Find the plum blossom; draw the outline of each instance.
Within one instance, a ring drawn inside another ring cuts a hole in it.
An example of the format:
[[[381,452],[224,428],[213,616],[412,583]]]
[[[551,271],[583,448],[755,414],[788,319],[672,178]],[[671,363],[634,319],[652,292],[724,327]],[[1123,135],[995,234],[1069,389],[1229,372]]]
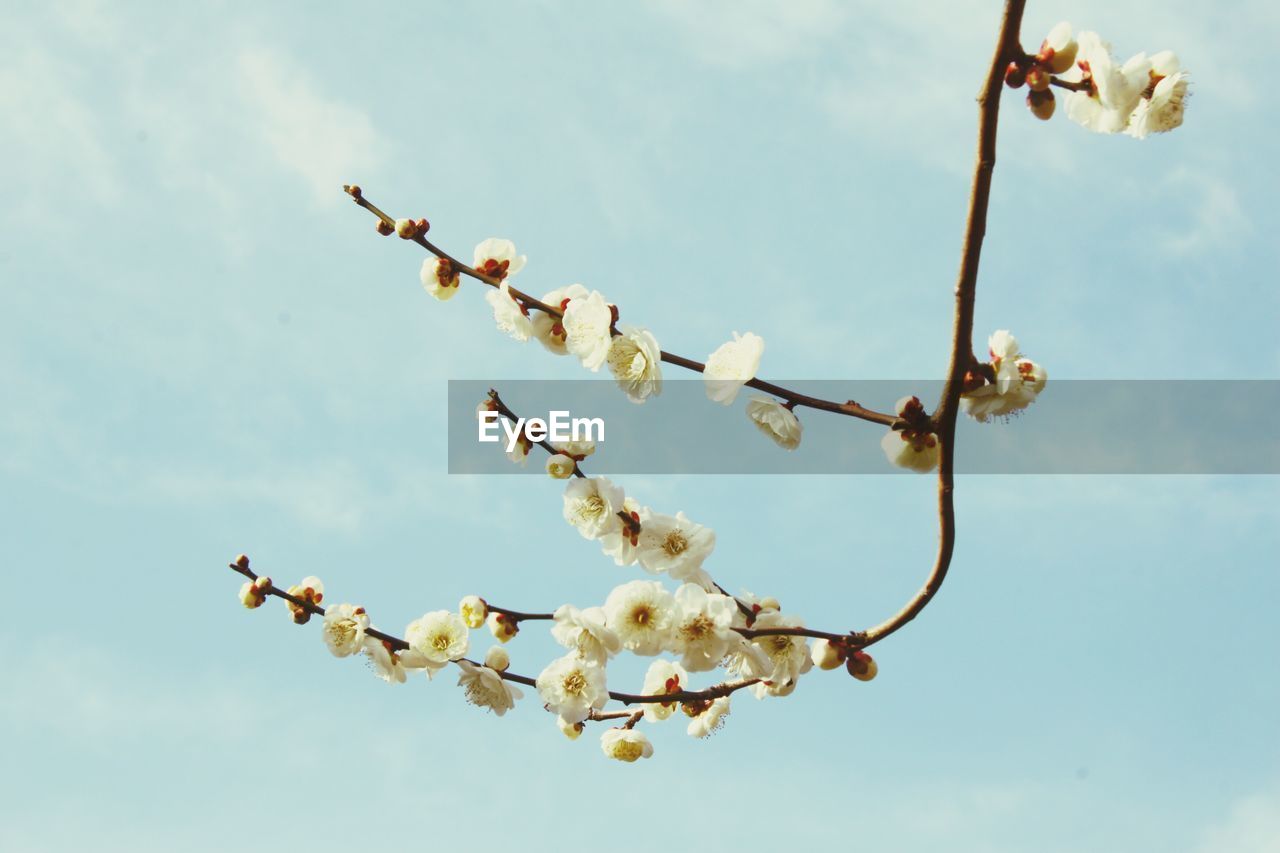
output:
[[[324,586],[321,580],[314,576],[308,576],[297,584],[292,586],[287,590],[288,594],[311,604],[319,605],[323,599]],[[294,622],[298,624],[305,624],[310,620],[311,612],[304,607],[285,598],[285,603],[292,616]]]
[[[239,593],[239,598],[243,606],[249,609],[256,609],[264,603],[272,584],[271,578],[265,576],[261,576],[253,580],[245,582],[241,587]]]
[[[555,479],[568,479],[573,476],[573,472],[577,469],[575,460],[564,454],[558,453],[549,456],[545,464],[548,475]]]
[[[485,654],[484,663],[485,666],[498,672],[506,671],[510,664],[510,655],[503,646],[499,645],[490,647]]]
[[[603,732],[601,739],[601,745],[603,753],[609,758],[630,763],[642,758],[650,758],[653,753],[653,747],[647,737],[641,732],[634,729],[616,728],[611,728]]]
[[[568,723],[561,717],[557,716],[556,720],[561,731],[570,741],[577,740],[585,729],[585,724],[581,721],[574,723]]]
[[[536,685],[540,697],[552,712],[560,716],[568,724],[579,723],[588,718],[592,711],[603,707],[608,699],[605,668],[596,663],[585,660],[575,653],[571,653],[552,662],[537,676]]]
[[[483,626],[488,614],[488,606],[484,599],[476,595],[468,595],[461,599],[459,605],[459,615],[466,626],[470,629],[475,629]]]
[[[1185,101],[1188,94],[1189,75],[1181,70],[1179,58],[1171,51],[1163,51],[1150,57],[1149,81],[1124,133],[1138,139],[1146,138],[1150,133],[1160,133],[1170,131],[1182,125]]]
[[[680,664],[664,659],[658,659],[653,662],[647,670],[642,689],[644,695],[658,695],[676,693],[688,689],[688,674]],[[660,703],[655,702],[645,703],[643,709],[644,718],[652,722],[668,719],[675,711],[677,703],[673,701]]]
[[[751,674],[763,679],[751,689],[759,699],[769,695],[785,695],[793,689],[800,675],[809,671],[813,664],[805,638],[801,636],[779,635],[764,635],[751,640],[752,645],[763,651],[769,662],[769,670]],[[755,628],[803,627],[803,620],[771,611],[759,614],[755,624]]]
[[[637,556],[642,566],[651,573],[667,573],[676,580],[695,581],[709,586],[709,579],[701,567],[716,545],[714,530],[691,521],[681,512],[671,516],[646,510],[640,516],[641,529],[637,541]]]
[[[1078,51],[1078,44],[1072,35],[1072,25],[1068,22],[1061,22],[1052,28],[1042,43],[1037,59],[1050,73],[1061,74],[1069,70],[1075,63]]]
[[[407,676],[407,671],[413,669],[423,669],[427,667],[427,661],[421,654],[412,650],[396,651],[389,642],[367,635],[364,640],[365,646],[365,654],[376,676],[389,683],[405,683]]]
[[[794,450],[800,445],[803,429],[802,425],[790,407],[767,396],[753,395],[747,403],[746,410],[747,415],[756,425],[759,430],[781,447],[788,450]]]
[[[1088,31],[1080,33],[1078,40],[1078,66],[1074,82],[1085,83],[1085,89],[1069,94],[1066,103],[1068,117],[1090,130],[1101,133],[1118,133],[1125,129],[1148,84],[1150,63],[1145,54],[1138,54],[1118,66],[1112,56],[1110,44],[1101,40],[1096,33]]]
[[[605,611],[600,607],[591,607],[580,610],[572,605],[564,604],[553,613],[554,623],[551,632],[556,642],[576,653],[585,660],[603,665],[623,648],[621,641],[616,633],[607,626]]]
[[[406,629],[405,638],[411,649],[425,657],[425,666],[430,676],[453,660],[457,661],[465,655],[469,648],[469,632],[466,624],[458,614],[445,610],[438,610],[426,614],[410,623]]]
[[[567,355],[566,335],[561,317],[538,311],[531,320],[534,335],[547,350],[557,355]],[[544,304],[557,308],[563,312],[571,300],[588,297],[589,293],[586,288],[579,284],[574,284],[553,290],[545,294],[541,300]]]
[[[729,596],[708,592],[697,584],[684,584],[674,593],[674,610],[671,649],[682,655],[681,663],[688,671],[699,672],[713,670],[743,638],[732,629],[738,605]]]
[[[486,295],[486,300],[493,309],[495,322],[499,330],[507,334],[515,340],[522,342],[527,341],[534,331],[528,313],[528,309],[522,304],[517,302],[511,294],[508,283],[503,281],[497,289],[491,289]]]
[[[583,537],[590,540],[599,539],[622,522],[616,514],[623,508],[624,498],[623,490],[604,477],[576,478],[568,483],[565,490],[563,514],[566,521],[574,526]]]
[[[961,399],[962,409],[981,423],[993,417],[1007,416],[1031,405],[1046,385],[1047,373],[1041,366],[1023,356],[1016,339],[1007,331],[1000,329],[989,338],[990,366],[994,375],[994,380],[964,393]]]
[[[674,598],[658,581],[635,580],[617,587],[607,596],[604,606],[607,624],[619,637],[623,646],[637,655],[646,656],[657,654],[670,645],[674,614]]]
[[[922,474],[937,468],[940,450],[937,436],[932,430],[927,416],[919,399],[913,396],[900,398],[895,408],[899,418],[906,422],[906,427],[897,430],[891,429],[882,437],[881,446],[890,463]]]
[[[464,689],[467,702],[478,707],[489,709],[499,716],[504,715],[506,711],[514,707],[515,701],[523,696],[523,692],[501,677],[498,672],[487,666],[478,666],[465,659],[458,662],[461,670],[458,683]]]
[[[516,255],[515,245],[511,240],[496,238],[488,238],[475,246],[473,266],[477,271],[501,281],[519,272],[525,265],[527,258],[523,255]]]
[[[437,258],[432,257],[424,260],[420,272],[420,279],[427,292],[439,301],[447,301],[457,294],[460,288],[460,276],[450,260],[443,258]]]
[[[322,636],[331,653],[337,657],[345,657],[362,652],[365,637],[365,633],[370,624],[369,616],[363,607],[344,603],[329,607],[325,613]]]
[[[503,643],[507,643],[519,633],[519,625],[517,621],[503,613],[492,611],[487,615],[486,625],[494,637]]]
[[[612,342],[611,331],[614,320],[613,309],[598,291],[591,291],[589,296],[571,299],[566,306],[561,322],[565,333],[565,348],[569,353],[578,357],[586,368],[597,372],[606,359]]]
[[[618,566],[631,566],[638,561],[639,526],[642,514],[646,511],[639,503],[630,497],[625,497],[621,511],[636,524],[621,523],[600,537],[603,553],[613,558]]]
[[[820,637],[814,641],[810,649],[810,657],[815,665],[824,670],[832,670],[844,664],[847,656],[846,647],[837,643],[833,643]]]
[[[623,324],[619,326],[620,334],[612,339],[607,355],[608,366],[618,384],[633,403],[642,403],[651,396],[660,395],[662,387],[661,362],[661,349],[655,337],[644,328]]]
[[[707,738],[721,727],[730,712],[730,696],[722,696],[696,708],[697,712],[688,725],[687,731],[690,736],[701,738]]]
[[[727,406],[734,402],[742,385],[754,378],[764,349],[764,340],[751,332],[741,335],[735,331],[733,340],[723,344],[708,357],[704,371],[705,388],[709,399]]]

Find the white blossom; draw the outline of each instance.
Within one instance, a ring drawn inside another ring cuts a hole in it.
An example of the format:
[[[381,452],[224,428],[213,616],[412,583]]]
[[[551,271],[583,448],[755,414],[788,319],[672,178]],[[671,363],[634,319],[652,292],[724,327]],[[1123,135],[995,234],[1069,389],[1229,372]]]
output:
[[[548,475],[555,479],[568,479],[573,476],[573,472],[577,469],[575,460],[564,454],[557,453],[548,457],[545,465]]]
[[[591,456],[596,451],[596,444],[593,440],[575,440],[556,442],[553,446],[558,452],[580,462],[587,457]]]
[[[630,763],[642,758],[648,758],[652,756],[653,750],[652,744],[644,734],[634,729],[611,728],[603,732],[601,739],[601,745],[603,753],[609,758]]]
[[[565,309],[562,324],[565,334],[565,347],[569,353],[578,357],[586,368],[596,372],[605,361],[611,345],[611,329],[614,319],[612,308],[598,291],[592,291],[588,296],[571,299]]]
[[[651,664],[646,673],[642,689],[642,695],[659,695],[679,692],[688,689],[688,674],[680,664],[664,659],[658,659]],[[652,722],[668,719],[676,709],[677,703],[673,701],[661,703],[654,702],[644,703],[643,712],[644,718]]]
[[[487,615],[486,624],[492,635],[502,643],[506,643],[516,636],[519,630],[518,622],[502,613],[492,611]]]
[[[510,665],[510,655],[503,646],[499,645],[490,647],[485,654],[484,665],[489,668],[499,672],[505,671]]]
[[[767,396],[753,395],[748,402],[746,408],[747,415],[756,425],[759,430],[781,447],[788,450],[794,450],[800,445],[803,428],[798,418],[789,407]]]
[[[1168,132],[1180,126],[1183,121],[1185,100],[1188,94],[1189,75],[1181,70],[1179,59],[1172,51],[1163,51],[1150,57],[1149,81],[1125,131],[1130,136],[1141,139],[1152,133]]]
[[[572,605],[564,604],[553,613],[554,623],[551,632],[554,640],[585,659],[602,665],[622,648],[621,640],[616,633],[608,627],[605,612],[601,607],[591,607],[580,610]]]
[[[600,537],[603,553],[613,558],[618,566],[629,566],[637,562],[639,537],[636,527],[624,521]],[[625,497],[621,511],[639,525],[642,515],[646,510],[634,499]]]
[[[406,629],[405,638],[411,649],[424,657],[428,674],[432,674],[446,665],[463,657],[469,649],[469,634],[467,626],[458,614],[445,610],[438,610],[426,614],[410,623]]]
[[[480,597],[476,595],[468,595],[461,599],[459,605],[459,615],[466,626],[472,630],[483,626],[488,614],[487,603]]]
[[[640,563],[648,571],[654,573],[665,572],[677,580],[696,581],[706,584],[709,579],[700,567],[715,547],[715,534],[712,529],[692,522],[681,512],[671,516],[645,510],[640,517],[641,528],[637,544],[637,555]]]
[[[420,272],[420,279],[427,292],[439,301],[447,301],[457,294],[460,288],[460,277],[449,260],[438,258],[430,257],[424,260]]]
[[[498,238],[488,238],[475,246],[473,267],[480,272],[497,279],[502,280],[519,272],[525,265],[527,258],[523,255],[516,255],[516,250],[512,241]]]
[[[581,721],[573,723],[568,723],[561,717],[557,715],[556,719],[561,732],[570,740],[577,740],[585,729],[585,724]]]
[[[249,609],[256,609],[264,603],[272,584],[271,578],[264,576],[260,576],[254,580],[245,582],[241,587],[239,593],[239,598],[243,606]]]
[[[806,639],[802,636],[780,635],[765,635],[753,639],[751,643],[764,652],[769,662],[769,671],[754,673],[763,680],[751,688],[758,698],[770,695],[786,695],[793,688],[800,675],[811,670],[812,661]],[[758,615],[754,628],[804,627],[803,620],[771,611]]]
[[[713,401],[728,405],[733,403],[741,386],[755,377],[764,348],[764,340],[750,332],[740,336],[735,330],[733,340],[723,344],[707,358],[704,371],[704,379],[707,396]]]
[[[568,724],[578,723],[586,719],[592,711],[603,707],[608,699],[605,669],[598,664],[584,659],[575,653],[571,653],[552,662],[537,676],[536,685],[540,697],[552,712],[557,714]]]
[[[701,738],[707,738],[721,727],[730,712],[730,696],[723,696],[713,700],[691,720],[686,730],[690,736]]]
[[[506,711],[514,707],[515,701],[523,696],[522,692],[509,682],[503,679],[498,672],[487,666],[478,666],[463,659],[459,664],[461,670],[458,683],[464,689],[467,702],[473,705],[491,710],[498,716],[504,715]]]
[[[311,604],[319,605],[323,600],[324,585],[318,577],[308,575],[297,584],[292,586],[287,590],[288,594]],[[308,622],[312,613],[304,607],[285,598],[286,606],[296,624],[304,624]]]
[[[1047,381],[1047,373],[1040,365],[1024,357],[1019,349],[1017,340],[1009,332],[1002,330],[993,334],[988,341],[996,380],[964,393],[961,400],[963,410],[980,422],[985,422],[991,418],[1007,416],[1029,406],[1044,388]]]
[[[1148,83],[1150,64],[1145,54],[1137,54],[1119,67],[1112,56],[1110,45],[1100,39],[1096,33],[1087,31],[1080,33],[1078,40],[1078,67],[1075,82],[1084,82],[1086,89],[1070,93],[1066,102],[1067,116],[1095,133],[1118,133],[1125,129]]]
[[[661,362],[661,349],[655,337],[645,328],[622,324],[618,327],[620,334],[612,339],[607,355],[608,366],[618,384],[632,402],[642,403],[651,396],[660,395],[662,387]]]
[[[832,670],[844,664],[846,657],[846,651],[843,646],[833,643],[825,639],[819,638],[812,643],[810,650],[810,657],[815,665],[824,670]]]
[[[359,653],[363,648],[365,633],[370,623],[368,615],[363,607],[344,603],[328,607],[326,612],[322,629],[322,636],[331,653],[338,657],[344,657]]]
[[[532,325],[526,308],[511,295],[508,283],[503,281],[497,289],[490,289],[486,296],[486,300],[493,309],[495,322],[498,329],[518,341],[527,341],[532,333]]]
[[[931,430],[922,405],[917,397],[909,396],[900,399],[895,407],[898,416],[907,423],[907,427],[897,430],[891,429],[882,437],[881,445],[889,463],[921,473],[931,471],[938,466],[940,450],[936,434]]]
[[[638,655],[646,656],[657,654],[670,645],[674,614],[674,598],[658,581],[635,580],[617,587],[609,593],[604,605],[606,623],[619,637],[624,647]]]
[[[365,646],[364,651],[376,676],[389,683],[405,683],[408,670],[427,668],[428,664],[424,656],[412,650],[396,651],[388,642],[366,635],[364,642]]]
[[[567,522],[574,526],[583,537],[590,540],[598,539],[622,523],[616,513],[623,508],[624,497],[623,490],[604,477],[576,478],[568,483],[565,489],[563,515]]]
[[[1061,74],[1069,70],[1075,63],[1078,51],[1078,44],[1072,36],[1072,25],[1068,22],[1061,22],[1052,28],[1042,43],[1041,50],[1041,56],[1047,56],[1048,71],[1055,74]],[[1052,54],[1047,53],[1051,50]]]
[[[533,315],[531,321],[534,335],[547,350],[557,355],[567,355],[568,351],[565,344],[566,336],[561,317],[539,311]],[[545,304],[564,312],[569,300],[588,297],[587,289],[579,284],[574,284],[553,290],[544,295],[541,300]]]
[[[674,593],[674,611],[671,648],[682,656],[681,663],[688,671],[699,672],[713,670],[742,638],[732,629],[738,606],[731,597],[717,593],[709,593],[698,584],[684,584]]]

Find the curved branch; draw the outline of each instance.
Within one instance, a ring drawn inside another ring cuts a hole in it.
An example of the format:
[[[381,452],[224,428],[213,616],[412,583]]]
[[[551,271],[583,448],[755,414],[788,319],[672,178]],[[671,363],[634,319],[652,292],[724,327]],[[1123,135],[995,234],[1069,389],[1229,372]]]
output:
[[[940,445],[938,484],[939,544],[934,566],[923,587],[893,616],[866,631],[864,646],[878,642],[898,630],[917,616],[935,596],[945,580],[953,554],[956,535],[953,499],[954,473],[954,438],[964,376],[975,360],[972,348],[972,333],[979,262],[985,232],[992,176],[996,159],[996,141],[999,107],[1005,69],[1013,58],[1024,55],[1019,38],[1021,20],[1026,0],[1007,0],[997,43],[985,84],[978,97],[979,117],[978,149],[970,196],[964,243],[955,291],[956,302],[951,355],[947,378],[934,422]]]

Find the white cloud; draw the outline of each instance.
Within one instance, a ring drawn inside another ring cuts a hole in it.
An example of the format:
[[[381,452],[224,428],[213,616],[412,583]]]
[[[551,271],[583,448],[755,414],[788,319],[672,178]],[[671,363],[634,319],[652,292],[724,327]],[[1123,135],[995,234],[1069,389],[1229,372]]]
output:
[[[831,38],[839,33],[850,13],[848,6],[833,0],[791,0],[781,3],[770,0],[714,0],[692,3],[675,0],[653,0],[653,9],[670,19],[691,50],[705,63],[738,69],[761,62],[776,62],[811,52],[815,42]]]
[[[1280,788],[1241,798],[1233,805],[1227,818],[1207,831],[1199,848],[1199,853],[1273,853],[1280,848]]]
[[[310,186],[318,203],[331,204],[341,199],[340,185],[368,172],[378,163],[384,146],[366,114],[357,108],[323,93],[315,80],[285,54],[263,47],[243,49],[236,62],[241,95],[253,114],[245,118],[248,127],[255,127],[282,167],[293,172]]]

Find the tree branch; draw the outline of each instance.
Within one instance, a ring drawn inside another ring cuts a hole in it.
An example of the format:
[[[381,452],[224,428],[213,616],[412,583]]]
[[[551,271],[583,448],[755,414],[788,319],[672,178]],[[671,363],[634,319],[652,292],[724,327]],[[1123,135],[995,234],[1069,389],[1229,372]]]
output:
[[[939,544],[934,566],[923,587],[898,613],[867,631],[864,647],[879,642],[915,618],[935,596],[945,580],[953,554],[956,535],[953,499],[955,431],[964,376],[976,359],[971,346],[979,263],[985,231],[992,177],[996,159],[996,142],[999,108],[1005,69],[1013,58],[1024,55],[1019,38],[1021,20],[1026,0],[1007,0],[997,43],[985,83],[978,97],[979,123],[977,155],[971,190],[964,242],[955,293],[955,314],[949,369],[941,400],[933,419],[940,446],[938,481]]]

